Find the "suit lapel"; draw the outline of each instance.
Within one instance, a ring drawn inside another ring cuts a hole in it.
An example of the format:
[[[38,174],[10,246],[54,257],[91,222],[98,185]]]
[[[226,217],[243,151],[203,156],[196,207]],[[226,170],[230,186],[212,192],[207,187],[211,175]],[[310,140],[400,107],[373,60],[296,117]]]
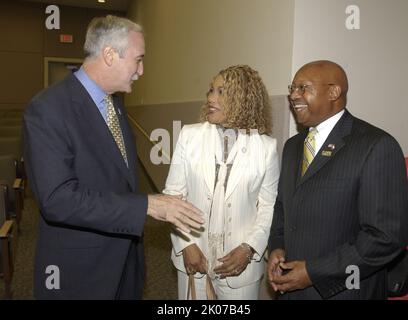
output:
[[[120,158],[121,158],[125,168],[131,172],[127,172],[129,182],[130,182],[133,189],[137,188],[136,187],[136,166],[137,158],[133,133],[130,127],[126,118],[126,112],[124,107],[120,101],[120,99],[114,96],[114,104],[119,121],[122,131],[125,146],[128,162],[129,168],[126,168],[125,163],[120,152],[119,148],[117,148]]]
[[[109,157],[125,176],[129,182],[131,186],[135,186],[134,175],[130,174],[129,170],[126,165],[110,131],[97,107],[86,90],[73,74],[71,76],[72,104],[76,114],[84,131],[84,136],[94,136],[93,141],[101,143],[95,143],[95,147],[103,150],[102,154],[107,157]],[[129,139],[124,138],[127,151],[128,149]],[[124,128],[123,123],[119,116],[121,127]],[[131,159],[128,160],[130,164]]]
[[[297,187],[301,181],[302,177],[301,174],[302,168],[303,154],[304,140],[306,139],[307,133],[308,132],[305,132],[300,134],[299,139],[297,142],[295,160],[296,158],[296,166],[297,170],[295,173],[296,178],[296,182],[295,186]]]
[[[228,179],[226,191],[225,196],[225,200],[232,194],[243,175],[244,170],[246,170],[248,164],[249,144],[249,140],[251,139],[255,141],[253,137],[251,137],[243,132],[238,131],[238,137],[236,142],[230,152],[231,157],[232,155],[233,157],[235,152],[235,158],[233,162],[230,174]],[[252,145],[253,150],[259,150]]]
[[[221,152],[221,145],[219,139],[217,130],[215,125],[212,125],[208,123],[205,123],[202,128],[203,132],[201,134],[202,140],[198,143],[200,143],[201,153],[201,157],[196,160],[201,164],[202,170],[206,184],[211,195],[212,195],[214,191],[215,177],[215,158],[216,152]]]
[[[218,158],[221,159],[222,148],[220,138],[216,126],[206,123],[203,127],[203,131],[201,135],[202,141],[199,142],[201,146],[201,156],[198,160],[201,164],[202,170],[206,184],[211,195],[214,193],[215,179],[216,155],[218,152]],[[248,147],[249,136],[238,131],[238,137],[236,142],[230,152],[230,156],[236,154],[228,180],[225,198],[226,199],[231,195],[242,177],[242,170],[245,170],[248,162],[248,156],[249,152]]]
[[[330,161],[335,158],[336,155],[345,145],[344,137],[350,134],[352,126],[353,118],[346,109],[346,111],[335,126],[320,149],[303,177],[298,180],[297,188],[298,187],[315,175],[318,172]],[[301,153],[300,167],[303,156],[303,151]],[[301,170],[299,168],[299,176]],[[303,150],[303,143],[301,149]]]

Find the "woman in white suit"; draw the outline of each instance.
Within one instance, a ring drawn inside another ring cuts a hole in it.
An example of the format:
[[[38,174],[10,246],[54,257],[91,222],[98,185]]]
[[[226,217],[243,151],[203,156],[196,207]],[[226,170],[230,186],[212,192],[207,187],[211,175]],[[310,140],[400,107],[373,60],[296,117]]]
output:
[[[211,278],[218,299],[257,299],[260,282],[264,272],[263,256],[266,249],[277,190],[279,170],[276,140],[267,135],[270,130],[268,113],[269,98],[265,87],[258,73],[249,67],[240,65],[222,70],[212,81],[201,116],[202,122],[184,126],[180,134],[174,153],[164,193],[182,196],[202,211],[206,222],[201,230],[188,235],[176,230],[171,235],[173,247],[172,260],[178,271],[178,291],[179,299],[187,299],[188,275],[194,273],[197,299],[206,299],[206,273]]]

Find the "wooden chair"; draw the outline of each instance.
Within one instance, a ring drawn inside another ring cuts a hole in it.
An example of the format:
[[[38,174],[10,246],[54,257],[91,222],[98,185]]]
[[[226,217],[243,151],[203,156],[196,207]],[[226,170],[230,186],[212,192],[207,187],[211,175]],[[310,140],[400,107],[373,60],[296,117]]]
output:
[[[0,277],[4,282],[4,299],[12,299],[12,292],[11,287],[13,272],[13,267],[14,243],[15,243],[14,239],[16,239],[14,232],[14,222],[7,219],[5,200],[6,188],[2,186],[0,189]]]
[[[6,215],[7,219],[15,218],[17,225],[17,229],[19,229],[23,211],[24,205],[24,183],[23,179],[16,177],[15,170],[16,162],[14,158],[10,155],[6,155],[4,156],[0,156],[0,186],[6,187],[5,192],[5,197],[6,201],[5,203]]]
[[[25,172],[24,164],[22,156],[22,149],[21,138],[19,137],[0,137],[0,156],[7,155],[12,155],[14,159],[18,160],[17,161],[16,172],[16,177],[23,179],[26,177]]]

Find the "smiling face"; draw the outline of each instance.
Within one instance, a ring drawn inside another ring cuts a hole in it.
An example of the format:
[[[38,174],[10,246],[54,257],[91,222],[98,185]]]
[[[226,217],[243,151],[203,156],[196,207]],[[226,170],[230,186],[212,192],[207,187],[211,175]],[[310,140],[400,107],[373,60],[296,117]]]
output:
[[[143,59],[145,52],[145,44],[143,34],[139,32],[130,31],[128,38],[128,46],[122,58],[117,51],[115,54],[114,69],[112,70],[115,74],[116,83],[115,85],[114,92],[118,91],[130,93],[132,89],[131,87],[133,82],[139,78],[143,73]]]
[[[224,94],[224,81],[223,76],[219,75],[215,77],[210,86],[209,92],[207,94],[207,104],[208,110],[207,115],[207,119],[210,123],[215,124],[222,124],[226,122],[226,116],[224,112],[225,99]]]
[[[306,127],[314,127],[326,120],[340,111],[345,107],[345,100],[343,100],[346,90],[343,90],[344,86],[339,79],[339,74],[340,70],[337,67],[327,63],[315,64],[307,65],[301,68],[294,77],[292,84],[294,88],[290,94],[289,98],[295,114],[297,123]]]

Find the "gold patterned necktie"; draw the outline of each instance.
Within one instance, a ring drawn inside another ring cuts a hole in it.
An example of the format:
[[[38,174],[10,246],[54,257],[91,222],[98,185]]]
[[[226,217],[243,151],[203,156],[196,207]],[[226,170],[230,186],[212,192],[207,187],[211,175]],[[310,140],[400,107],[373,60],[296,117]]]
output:
[[[314,129],[310,130],[304,142],[303,160],[302,163],[302,178],[315,157],[316,150],[316,147],[315,136],[317,132],[316,128],[312,128]]]
[[[106,104],[107,108],[107,124],[114,139],[118,147],[127,166],[128,166],[127,156],[122,131],[119,122],[119,120],[114,107],[111,95],[107,95],[104,100]]]

